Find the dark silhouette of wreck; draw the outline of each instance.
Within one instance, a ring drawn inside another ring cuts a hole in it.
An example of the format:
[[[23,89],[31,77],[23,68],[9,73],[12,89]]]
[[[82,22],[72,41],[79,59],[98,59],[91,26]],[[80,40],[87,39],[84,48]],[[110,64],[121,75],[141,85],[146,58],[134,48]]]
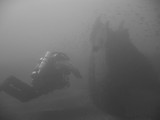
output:
[[[158,119],[158,115],[160,114],[159,108],[160,104],[160,85],[157,72],[154,69],[151,63],[147,57],[141,53],[131,41],[128,30],[123,28],[123,21],[118,30],[114,31],[109,28],[109,21],[105,24],[101,23],[100,18],[98,18],[95,23],[95,26],[93,26],[93,31],[91,34],[90,40],[92,45],[92,50],[90,60],[90,65],[89,69],[90,73],[90,81],[89,79],[90,87],[90,94],[93,101],[96,106],[108,114],[124,119],[124,118],[128,119],[139,118],[149,118]],[[102,82],[98,82],[95,77],[96,76],[95,69],[95,54],[100,54],[96,52],[102,48],[102,44],[96,44],[101,42],[105,48],[105,55],[106,67],[108,71],[106,71],[106,77]],[[101,38],[96,37],[97,33]],[[101,34],[97,32],[103,32]],[[102,43],[102,37],[104,38]],[[105,35],[104,33],[105,30]]]

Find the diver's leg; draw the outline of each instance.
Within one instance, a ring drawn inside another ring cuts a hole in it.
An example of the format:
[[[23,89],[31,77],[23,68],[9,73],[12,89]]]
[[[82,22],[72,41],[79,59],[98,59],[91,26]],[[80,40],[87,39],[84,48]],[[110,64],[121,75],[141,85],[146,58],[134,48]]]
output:
[[[31,86],[24,82],[20,80],[13,76],[11,76],[7,78],[4,82],[5,83],[2,83],[1,87],[2,85],[2,91],[3,89],[4,88],[7,86],[11,86],[16,88],[20,90],[30,90]]]
[[[40,96],[40,94],[36,92],[35,88],[25,83],[20,80],[19,80],[13,76],[12,76],[7,79],[6,80],[2,86],[3,86],[2,89],[2,90],[13,97],[14,97],[22,102],[26,102],[35,98],[39,96]]]
[[[27,102],[34,99],[35,98],[39,97],[40,96],[42,95],[38,93],[33,89],[32,89],[28,91],[22,91],[11,86],[7,86],[4,90],[4,92],[17,99],[22,102]]]
[[[4,92],[13,97],[21,101],[21,102],[26,101],[27,97],[26,98],[26,94],[24,94],[21,90],[9,85],[7,87],[6,85],[3,89]]]

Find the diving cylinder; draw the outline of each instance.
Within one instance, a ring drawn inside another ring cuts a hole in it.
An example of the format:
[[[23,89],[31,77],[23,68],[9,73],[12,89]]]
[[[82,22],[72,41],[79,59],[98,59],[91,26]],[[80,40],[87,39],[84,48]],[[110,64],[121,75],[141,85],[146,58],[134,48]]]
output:
[[[47,51],[44,57],[43,59],[42,57],[42,60],[40,64],[39,65],[38,75],[41,76],[45,75],[46,71],[47,72],[46,68],[47,70],[47,66],[49,66],[48,63],[52,57],[51,55],[52,55],[50,51]]]

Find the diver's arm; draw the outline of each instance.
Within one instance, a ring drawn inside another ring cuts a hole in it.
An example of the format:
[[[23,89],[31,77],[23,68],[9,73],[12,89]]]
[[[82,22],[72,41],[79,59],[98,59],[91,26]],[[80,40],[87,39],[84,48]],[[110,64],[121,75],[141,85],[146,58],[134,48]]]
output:
[[[78,78],[82,78],[82,76],[77,68],[76,68],[71,64],[72,63],[67,61],[67,62],[62,61],[64,62],[57,62],[56,64],[56,68],[59,69],[68,69],[74,76]]]

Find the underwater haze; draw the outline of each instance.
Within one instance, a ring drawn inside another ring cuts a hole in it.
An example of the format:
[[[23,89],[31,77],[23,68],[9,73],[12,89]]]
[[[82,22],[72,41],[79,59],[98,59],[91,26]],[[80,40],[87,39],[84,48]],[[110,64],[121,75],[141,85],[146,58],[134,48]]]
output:
[[[31,81],[30,76],[39,59],[48,51],[58,51],[66,53],[70,58],[74,66],[78,68],[83,77],[82,79],[78,79],[71,74],[70,79],[71,87],[58,90],[33,100],[26,103],[22,103],[16,99],[3,92],[0,93],[0,111],[4,120],[50,120],[54,119],[59,120],[120,120],[124,119],[129,120],[143,119],[158,120],[160,112],[160,82],[159,78],[160,70],[160,15],[159,8],[160,2],[157,0],[8,0],[4,1],[0,1],[0,83],[3,83],[8,76],[13,75],[30,85]]]

